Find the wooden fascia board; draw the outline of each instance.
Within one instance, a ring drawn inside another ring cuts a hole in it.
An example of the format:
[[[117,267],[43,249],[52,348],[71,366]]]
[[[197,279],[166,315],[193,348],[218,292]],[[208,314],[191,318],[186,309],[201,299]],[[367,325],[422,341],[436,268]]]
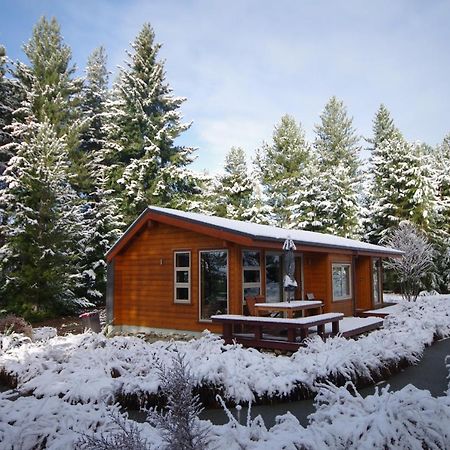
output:
[[[254,247],[258,245],[249,237],[218,228],[189,221],[184,219],[163,214],[150,210],[145,210],[125,232],[112,248],[107,252],[106,257],[107,261],[111,261],[133,238],[145,225],[151,221],[158,222],[186,230],[195,232],[226,241],[232,242],[244,246],[249,246]]]
[[[107,253],[106,258],[107,262],[109,262],[126,246],[137,233],[141,230],[143,226],[147,224],[149,211],[145,210],[129,227],[119,239]]]

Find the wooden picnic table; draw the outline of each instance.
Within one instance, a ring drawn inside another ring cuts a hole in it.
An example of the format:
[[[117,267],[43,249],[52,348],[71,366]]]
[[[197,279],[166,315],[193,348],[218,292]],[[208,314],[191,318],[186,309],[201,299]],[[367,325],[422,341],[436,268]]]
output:
[[[325,330],[325,324],[332,323],[332,330],[331,334],[335,335],[339,333],[339,321],[343,319],[344,313],[327,313],[308,317],[290,319],[284,318],[260,317],[224,314],[211,316],[212,321],[216,323],[221,323],[223,327],[223,336],[225,343],[229,344],[235,341],[254,348],[267,348],[296,351],[302,343],[309,335],[309,329],[316,326],[318,335],[325,339],[326,335]],[[287,330],[287,335],[285,339],[279,338],[263,333],[263,329],[273,330],[274,331]],[[235,326],[241,326],[244,325],[251,328],[250,336],[235,331]]]
[[[319,300],[294,300],[289,302],[279,302],[257,303],[255,305],[255,312],[257,316],[261,316],[263,312],[280,312],[284,313],[284,316],[288,318],[293,318],[295,313],[296,312],[300,311],[303,318],[305,310],[314,309],[319,309],[322,314],[323,302]]]

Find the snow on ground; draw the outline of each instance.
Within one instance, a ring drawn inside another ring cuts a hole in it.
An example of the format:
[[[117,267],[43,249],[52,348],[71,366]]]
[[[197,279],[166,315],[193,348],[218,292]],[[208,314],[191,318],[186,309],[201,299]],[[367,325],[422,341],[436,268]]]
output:
[[[293,392],[300,384],[312,390],[316,390],[315,383],[319,380],[340,376],[350,380],[360,377],[369,378],[384,367],[397,364],[403,360],[413,363],[419,359],[425,346],[432,343],[434,336],[450,336],[450,297],[429,297],[411,304],[403,302],[398,313],[388,316],[383,329],[371,333],[356,340],[347,340],[341,337],[330,338],[325,343],[318,337],[312,337],[307,346],[300,349],[290,357],[262,353],[253,349],[245,349],[238,345],[225,345],[218,336],[205,332],[200,339],[194,339],[188,342],[157,342],[150,344],[136,337],[120,337],[108,338],[100,334],[88,333],[77,335],[59,336],[40,342],[27,341],[19,345],[6,343],[8,337],[4,337],[1,346],[4,350],[0,355],[0,368],[9,375],[17,377],[19,391],[39,397],[60,396],[68,402],[113,401],[120,396],[150,394],[158,392],[158,378],[154,363],[159,360],[167,364],[171,364],[171,355],[178,349],[187,355],[197,384],[214,386],[222,389],[225,397],[239,402],[253,400],[256,396],[286,396]]]
[[[385,307],[367,311],[364,312],[371,313],[377,313],[390,314],[398,312],[400,312],[402,308],[402,304],[401,303],[393,305],[392,305]]]
[[[281,396],[289,394],[300,384],[319,392],[317,411],[310,417],[311,423],[305,430],[291,414],[283,415],[271,430],[266,429],[261,419],[254,419],[247,428],[232,422],[227,425],[212,427],[214,448],[278,449],[285,444],[287,448],[362,448],[359,443],[372,448],[421,448],[418,442],[435,443],[435,448],[449,448],[448,424],[450,420],[449,397],[434,398],[426,391],[420,391],[411,386],[394,393],[383,390],[363,400],[358,394],[352,395],[344,388],[319,386],[316,382],[335,376],[342,376],[347,379],[368,378],[382,368],[406,360],[414,364],[420,357],[425,345],[431,344],[435,336],[450,336],[450,297],[422,297],[415,303],[400,302],[399,310],[386,319],[384,328],[354,341],[336,337],[323,342],[318,338],[312,338],[307,345],[289,357],[262,353],[236,345],[224,345],[221,339],[209,333],[188,342],[158,342],[150,344],[136,337],[108,337],[91,333],[50,338],[35,342],[20,335],[0,336],[0,368],[7,374],[17,377],[18,393],[31,395],[8,401],[9,393],[0,394],[0,442],[21,442],[20,446],[4,448],[33,448],[32,442],[46,442],[46,448],[70,448],[70,442],[76,442],[80,430],[94,433],[107,432],[112,425],[107,415],[116,408],[113,404],[119,395],[157,393],[159,384],[155,361],[171,364],[174,350],[185,353],[197,385],[212,385],[222,389],[224,397],[241,402],[253,400],[256,395]],[[159,435],[148,424],[138,425],[145,436],[158,447]]]

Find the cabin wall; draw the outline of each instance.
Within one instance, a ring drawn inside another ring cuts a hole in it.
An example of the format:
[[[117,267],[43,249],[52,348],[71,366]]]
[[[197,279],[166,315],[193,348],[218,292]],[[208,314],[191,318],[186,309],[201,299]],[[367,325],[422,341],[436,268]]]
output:
[[[199,321],[199,250],[228,249],[228,294],[229,314],[242,314],[242,251],[250,248],[173,226],[152,221],[142,229],[110,263],[108,273],[108,281],[113,287],[109,294],[110,311],[113,311],[113,323],[117,326],[126,326],[198,331],[202,331],[207,328],[214,332],[221,333],[221,326],[207,321]],[[324,312],[342,312],[346,315],[353,315],[355,305],[357,309],[367,309],[372,307],[371,258],[368,256],[353,257],[352,254],[303,252],[299,247],[298,252],[303,254],[303,294],[313,293],[316,299],[324,300]],[[183,304],[174,302],[174,251],[191,251],[191,303]],[[332,263],[345,263],[352,264],[352,287],[351,298],[333,301],[332,282]],[[265,296],[265,249],[255,248],[261,251],[261,291]],[[297,267],[297,277],[300,278],[301,267]],[[299,299],[300,288],[296,295]]]
[[[372,281],[371,258],[370,256],[360,256],[355,260],[356,282],[356,309],[370,309],[373,307],[372,294]]]
[[[304,253],[304,263],[303,267],[304,285],[304,289],[305,297],[307,293],[313,293],[316,299],[324,300],[326,306],[329,297],[328,288],[329,281],[328,280],[328,255],[326,254]]]
[[[152,228],[146,226],[114,259],[114,326],[124,325],[197,331],[208,329],[215,332],[221,332],[221,326],[206,322],[199,322],[199,250],[228,249],[229,284],[228,288],[230,313],[240,313],[239,305],[231,304],[231,299],[241,298],[236,294],[241,281],[236,259],[240,257],[239,248],[222,240],[152,221]],[[191,304],[174,303],[174,251],[191,251]]]
[[[351,295],[349,298],[340,300],[333,300],[333,295],[332,288],[333,290],[332,277],[332,267],[333,263],[341,263],[352,264],[352,256],[345,254],[328,254],[328,270],[327,274],[328,286],[328,294],[327,296],[328,302],[326,306],[326,312],[342,312],[346,316],[353,316],[353,299],[355,294],[353,286],[353,279],[351,279]],[[354,277],[353,268],[351,270],[351,277]]]

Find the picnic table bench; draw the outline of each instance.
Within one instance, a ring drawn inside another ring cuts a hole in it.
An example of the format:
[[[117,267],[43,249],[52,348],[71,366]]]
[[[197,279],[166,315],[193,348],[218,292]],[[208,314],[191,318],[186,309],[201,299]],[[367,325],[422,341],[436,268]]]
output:
[[[215,315],[211,317],[212,321],[216,323],[221,323],[223,327],[223,337],[226,343],[230,344],[234,340],[244,345],[259,348],[267,348],[287,350],[297,350],[303,340],[309,336],[309,329],[313,327],[317,327],[317,333],[325,340],[325,324],[332,323],[332,335],[339,334],[339,321],[343,319],[344,313],[326,313],[313,316],[292,319],[288,318],[261,317],[225,314],[221,315]],[[263,329],[276,331],[287,330],[287,338],[283,339],[279,336],[270,335],[263,333]],[[248,334],[233,331],[236,325],[242,326],[243,325],[250,329],[252,333]]]

